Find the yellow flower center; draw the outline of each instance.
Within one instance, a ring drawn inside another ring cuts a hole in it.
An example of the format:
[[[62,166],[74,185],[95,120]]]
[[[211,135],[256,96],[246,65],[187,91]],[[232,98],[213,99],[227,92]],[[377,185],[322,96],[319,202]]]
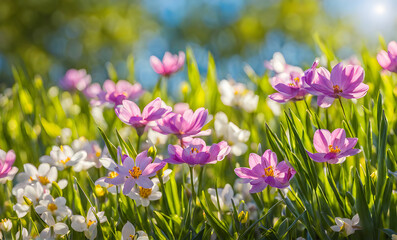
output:
[[[152,189],[150,188],[145,188],[139,187],[139,194],[142,198],[146,198],[151,195],[152,191]]]
[[[266,176],[268,176],[273,177],[274,175],[273,167],[271,166],[268,167],[264,169],[265,171]]]
[[[120,93],[126,97],[128,97],[128,96],[127,92],[123,91],[124,92]]]
[[[43,185],[48,185],[46,184],[50,183],[49,179],[45,176],[38,176],[38,178],[39,182]]]
[[[95,157],[100,157],[101,153],[101,150],[97,150],[95,154],[97,156]]]
[[[133,235],[129,235],[129,238],[132,240],[136,239],[135,238],[135,236]]]
[[[51,203],[49,203],[47,208],[52,212],[53,212],[58,209],[56,205],[57,204]]]
[[[119,174],[117,172],[113,171],[109,173],[109,178],[113,179],[114,178],[118,176]]]
[[[63,164],[65,164],[71,160],[68,156],[65,160],[63,160],[59,161]]]
[[[129,172],[132,178],[138,179],[139,177],[142,173],[142,172],[139,167],[134,166],[132,170],[129,170]]]
[[[95,192],[98,197],[102,197],[105,193],[105,189],[101,186],[98,184],[95,186]]]
[[[334,94],[338,94],[342,92],[342,88],[341,90],[340,87],[337,85],[335,85],[333,86]]]
[[[4,225],[8,220],[7,218],[3,218],[5,219],[1,219],[0,224]]]
[[[333,145],[329,145],[328,148],[329,148],[329,152],[332,153],[339,153],[341,151],[337,145],[334,149]]]
[[[294,80],[296,83],[299,83],[300,79],[299,77],[295,77]]]
[[[64,151],[63,144],[62,146],[61,144],[60,149],[63,153]]]
[[[193,147],[191,150],[192,155],[194,153],[199,153],[199,150],[197,148]]]
[[[89,220],[87,224],[88,228],[89,227],[94,223],[96,222],[92,220]]]

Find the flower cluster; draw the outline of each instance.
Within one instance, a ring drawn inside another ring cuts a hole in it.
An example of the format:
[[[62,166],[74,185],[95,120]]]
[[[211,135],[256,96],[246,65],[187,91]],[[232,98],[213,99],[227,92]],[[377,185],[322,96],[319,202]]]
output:
[[[317,103],[320,107],[327,108],[331,106],[334,100],[342,97],[348,99],[356,99],[364,97],[369,89],[368,85],[363,83],[364,77],[364,71],[362,67],[358,65],[350,65],[344,66],[342,62],[333,67],[331,73],[323,67],[317,68],[318,62],[314,62],[311,68],[303,72],[300,68],[291,66],[285,64],[284,58],[281,60],[277,58],[272,60],[272,66],[268,68],[275,71],[278,74],[271,80],[273,88],[279,92],[268,96],[273,100],[282,103],[292,100],[294,101],[301,100],[309,93],[317,96]]]

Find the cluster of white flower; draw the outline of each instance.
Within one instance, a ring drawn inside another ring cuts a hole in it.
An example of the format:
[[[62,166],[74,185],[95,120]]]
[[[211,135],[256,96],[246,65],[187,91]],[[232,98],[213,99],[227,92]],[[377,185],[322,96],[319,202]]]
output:
[[[240,83],[236,83],[232,80],[222,80],[219,84],[219,91],[221,95],[221,100],[225,105],[230,106],[238,107],[242,109],[247,112],[254,112],[257,108],[258,103],[259,99],[259,96],[254,94],[254,92],[246,88],[245,84]]]
[[[245,143],[249,140],[250,135],[250,131],[240,129],[238,126],[233,123],[228,121],[228,118],[224,112],[218,112],[215,116],[214,126],[217,137],[222,138],[231,146],[231,151],[235,156],[239,156],[243,154],[247,151],[248,147]]]

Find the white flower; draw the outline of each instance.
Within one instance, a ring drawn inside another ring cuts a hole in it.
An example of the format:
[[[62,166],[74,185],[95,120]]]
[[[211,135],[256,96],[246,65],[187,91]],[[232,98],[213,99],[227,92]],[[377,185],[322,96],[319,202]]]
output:
[[[69,230],[68,226],[64,223],[59,222],[57,223],[49,212],[46,212],[42,214],[41,218],[47,223],[48,227],[43,230],[40,234],[40,238],[44,240],[56,239],[59,236],[66,235],[69,231]]]
[[[102,177],[96,180],[95,185],[98,185],[107,189],[109,193],[116,194],[117,192],[117,186],[105,182],[105,179],[110,178],[114,178],[118,176],[118,173],[115,171],[117,167],[117,165],[113,160],[113,159],[106,157],[104,157],[99,159],[100,162],[103,166],[104,167],[109,170],[108,176]],[[122,188],[120,185],[118,188],[118,192],[120,193]]]
[[[44,189],[40,183],[36,182],[35,184],[31,185],[27,185],[23,188],[21,188],[17,189],[15,193],[13,191],[13,193],[16,197],[18,203],[13,207],[14,211],[16,211],[18,217],[21,218],[25,216],[30,209],[30,208],[26,203],[23,197],[27,198],[31,201],[33,206],[36,206],[43,197],[46,192],[49,193],[49,189]]]
[[[344,234],[346,236],[348,236],[354,233],[356,229],[357,230],[360,230],[361,228],[359,225],[359,220],[360,222],[359,215],[357,214],[353,216],[352,220],[345,218],[336,217],[335,220],[336,225],[330,227],[335,232],[340,232]]]
[[[130,240],[135,239],[136,231],[135,233],[135,228],[128,220],[127,223],[123,226],[122,231],[122,235],[121,240]],[[149,239],[146,233],[142,231],[138,231],[138,236],[137,240],[149,240]]]
[[[62,144],[66,144],[70,142],[72,136],[72,132],[70,128],[64,128],[61,130],[60,141]]]
[[[50,216],[55,216],[58,221],[62,220],[63,218],[71,216],[71,210],[65,205],[67,200],[63,197],[59,197],[55,199],[51,196],[51,195],[47,194],[43,197],[43,200],[40,200],[39,205],[35,207],[36,212],[41,215],[45,213],[48,213],[52,215]]]
[[[91,207],[88,212],[86,217],[79,215],[73,215],[71,218],[71,222],[72,220],[71,226],[75,231],[80,232],[84,232],[85,236],[89,239],[92,240],[96,238],[97,234],[97,220],[94,213],[95,209]],[[107,219],[105,215],[104,217],[104,212],[98,212],[97,215],[101,224],[107,221]]]
[[[228,122],[228,118],[224,112],[218,112],[215,116],[214,126],[217,137],[223,137],[224,140],[228,142],[231,147],[231,152],[236,156],[240,156],[246,152],[248,148],[244,142],[248,141],[250,136],[250,132],[246,130],[242,130],[233,123],[232,122]]]
[[[171,169],[164,169],[166,170],[162,171],[162,175],[161,175],[163,182],[164,183],[168,182],[170,178],[170,173],[171,175],[172,171]]]
[[[221,96],[221,100],[225,105],[230,106],[235,106],[241,108],[247,112],[252,112],[256,110],[258,105],[259,97],[258,95],[255,95],[253,91],[247,89],[245,85],[241,83],[236,83],[232,80],[222,80],[218,86]]]
[[[1,219],[0,224],[0,230],[7,232],[9,232],[12,228],[12,223],[10,219],[4,218],[5,219]]]
[[[96,163],[93,165],[97,168],[101,168],[101,164],[99,160],[103,155],[102,149],[100,148],[99,144],[95,141],[89,141],[85,138],[84,137],[80,137],[80,138],[73,141],[71,145],[72,149],[76,152],[82,150],[87,152],[87,157],[86,161]]]
[[[83,170],[83,168],[87,166],[86,165],[85,163],[81,163],[77,165],[79,162],[84,161],[87,157],[87,153],[84,151],[79,151],[75,153],[74,152],[70,146],[64,145],[59,146],[61,147],[55,146],[54,145],[50,153],[50,156],[45,155],[45,156],[40,157],[40,162],[48,163],[53,166],[56,166],[58,170],[62,170],[68,167],[74,166],[74,171],[78,172],[79,171]]]
[[[277,74],[284,73],[289,73],[293,71],[300,71],[302,70],[298,67],[290,65],[287,64],[282,54],[283,53],[277,52],[273,54],[273,59],[272,59],[269,61],[265,61],[265,67],[273,71]]]
[[[250,193],[249,192],[251,186],[248,182],[247,184],[243,179],[237,178],[239,179],[236,179],[233,186],[236,193],[240,194],[244,200],[250,200],[252,198]]]
[[[24,172],[17,175],[17,180],[18,184],[14,187],[13,192],[19,188],[23,188],[27,185],[31,185],[37,182],[41,184],[44,188],[45,187],[49,189],[52,185],[52,182],[56,182],[58,175],[58,171],[56,167],[52,166],[52,167],[47,163],[43,163],[39,165],[38,169],[33,165],[28,163],[24,165]],[[66,179],[63,179],[58,182],[59,188],[63,189],[66,187],[68,183]]]
[[[219,205],[221,209],[219,210],[228,211],[233,207],[232,203],[232,199],[235,205],[236,205],[240,202],[241,198],[242,197],[236,196],[235,198],[234,193],[234,192],[230,184],[226,184],[224,188],[218,188],[217,190],[218,194],[218,198],[217,197],[215,189],[211,188],[208,189],[208,192],[211,196],[211,200],[215,206],[218,206],[218,200],[219,198]]]
[[[397,240],[397,235],[396,234],[392,234],[392,240]]]
[[[29,233],[27,229],[23,227],[22,230],[22,240],[28,240],[32,239],[29,235]],[[16,239],[19,240],[20,238],[20,232],[19,230],[16,234]]]
[[[150,145],[156,145],[154,146],[163,145],[167,142],[168,136],[169,135],[165,135],[153,130],[150,128],[148,131],[148,136],[147,134],[148,139],[152,144]]]
[[[132,199],[134,199],[138,207],[141,205],[145,207],[149,206],[150,202],[151,201],[155,201],[160,199],[162,195],[163,194],[159,191],[158,182],[159,184],[159,180],[156,178],[152,179],[152,180],[154,184],[151,188],[143,188],[139,186],[134,186],[134,187],[131,192],[126,196],[128,196]]]

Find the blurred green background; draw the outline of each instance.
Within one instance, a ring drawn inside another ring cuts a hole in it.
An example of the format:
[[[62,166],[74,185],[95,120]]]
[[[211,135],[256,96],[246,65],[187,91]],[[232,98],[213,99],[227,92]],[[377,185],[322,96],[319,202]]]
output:
[[[157,79],[149,64],[150,55],[161,57],[165,51],[177,52],[191,45],[197,59],[200,70],[206,71],[207,61],[207,52],[211,51],[215,57],[219,76],[223,78],[230,76],[240,81],[244,81],[245,76],[243,68],[246,62],[259,74],[264,73],[263,61],[271,58],[275,51],[283,52],[288,63],[302,66],[310,65],[315,57],[320,57],[320,51],[316,47],[313,36],[316,32],[320,38],[336,51],[338,57],[342,59],[350,57],[364,45],[369,46],[374,53],[379,50],[378,37],[381,33],[387,41],[396,39],[396,1],[367,0],[363,1],[326,0],[322,1],[308,0],[271,0],[267,1],[257,0],[148,0],[144,1],[116,0],[95,1],[91,0],[0,0],[0,90],[14,82],[11,72],[11,65],[23,66],[31,77],[39,73],[49,85],[56,84],[68,68],[85,68],[93,76],[93,81],[102,82],[107,78],[105,64],[112,61],[121,79],[128,75],[125,61],[130,54],[134,57],[136,78],[147,90],[153,87]],[[185,74],[180,72],[172,78],[171,89],[177,89]]]

